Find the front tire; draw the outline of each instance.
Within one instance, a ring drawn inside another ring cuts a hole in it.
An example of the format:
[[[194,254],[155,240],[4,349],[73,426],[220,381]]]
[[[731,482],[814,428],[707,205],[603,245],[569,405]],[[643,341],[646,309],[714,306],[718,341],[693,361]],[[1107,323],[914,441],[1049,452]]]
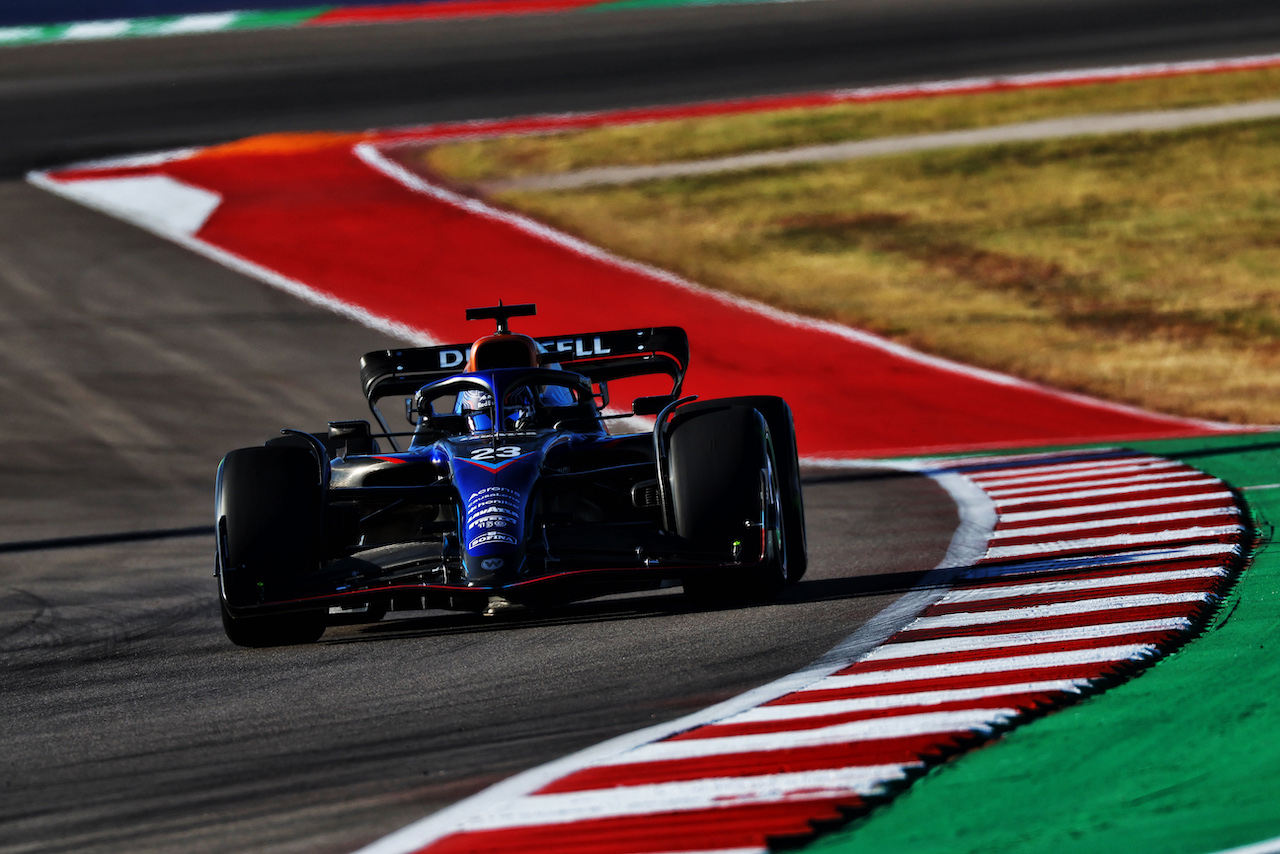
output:
[[[783,511],[788,569],[788,583],[795,583],[803,577],[807,569],[807,534],[796,437],[792,412],[785,400],[781,397],[760,395],[726,398],[715,403],[751,406],[761,414],[768,425],[774,453],[775,468]]]
[[[315,611],[233,618],[228,611],[225,601],[220,601],[221,620],[226,636],[234,645],[250,648],[260,648],[313,643],[321,637],[326,627],[324,612]]]
[[[668,441],[669,479],[674,532],[700,551],[725,554],[726,561],[755,545],[754,538],[765,536],[765,559],[757,565],[706,571],[684,578],[685,598],[697,606],[771,602],[788,582],[788,567],[774,456],[766,420],[755,408],[724,401],[708,401],[679,410],[671,423]]]
[[[273,446],[233,450],[219,465],[217,484],[218,563],[223,626],[229,640],[238,645],[254,647],[313,642],[324,632],[325,614],[319,611],[253,616],[233,616],[232,611],[289,597],[300,582],[319,568],[322,538],[322,494],[319,468],[309,448]]]

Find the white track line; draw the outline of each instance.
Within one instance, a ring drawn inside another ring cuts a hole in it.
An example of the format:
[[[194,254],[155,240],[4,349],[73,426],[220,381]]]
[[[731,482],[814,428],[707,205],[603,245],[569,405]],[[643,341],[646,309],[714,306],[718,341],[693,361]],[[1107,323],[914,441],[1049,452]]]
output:
[[[1241,533],[1244,527],[1240,525],[1226,525],[1183,528],[1157,532],[1126,534],[1070,540],[991,547],[986,556],[991,560],[1005,560],[1014,558],[1084,550],[1103,551],[1124,548],[1132,548],[1164,542],[1175,542],[1196,539],[1207,539]]]
[[[1024,574],[1038,574],[1046,572],[1075,572],[1092,568],[1115,568],[1129,565],[1164,562],[1220,556],[1225,560],[1228,555],[1237,556],[1242,553],[1242,546],[1230,543],[1210,543],[1157,549],[1144,549],[1100,555],[1083,555],[1067,557],[1053,557],[1019,561],[1012,563],[985,562],[965,573],[965,583],[975,583],[985,580],[1010,580]]]
[[[1103,460],[1117,460],[1132,461],[1147,458],[1151,455],[1116,446],[1100,446],[1096,447],[1042,451],[1026,451],[1002,454],[974,454],[970,456],[953,456],[944,460],[934,457],[922,458],[919,462],[963,472],[968,476],[976,478],[1016,471],[1027,471],[1027,466],[1038,465],[1049,467],[1058,466],[1088,465]]]
[[[972,467],[979,470],[965,472],[967,476],[982,484],[1008,477],[1078,471],[1091,468],[1107,469],[1111,467],[1132,465],[1159,458],[1152,458],[1147,455],[1114,448],[1103,448],[1095,450],[1059,452],[999,457],[979,457],[969,458],[980,461],[986,459],[1003,462],[997,466],[979,462]],[[963,461],[953,459],[950,466],[959,467],[957,463]],[[1076,457],[1084,458],[1074,462],[1067,461]]]
[[[1033,620],[1134,608],[1150,608],[1168,605],[1207,602],[1214,598],[1212,594],[1197,592],[1182,593],[1151,593],[1104,597],[1000,610],[964,612],[921,617],[909,624],[903,631],[912,631],[979,626],[1026,620]]]
[[[833,675],[806,687],[803,691],[836,690],[872,687],[904,682],[984,675],[996,676],[1011,671],[1036,670],[1041,671],[1058,667],[1110,663],[1148,658],[1159,650],[1152,644],[1128,644],[1086,650],[1033,654],[897,668],[843,675]]]
[[[1015,538],[1048,535],[1076,531],[1135,526],[1147,524],[1206,519],[1221,516],[1240,516],[1239,509],[1231,506],[1135,516],[1090,520],[1020,528],[1016,527],[997,529],[991,536],[992,541]]]
[[[1280,854],[1280,836],[1272,839],[1239,847],[1237,847],[1216,852],[1216,854]]]
[[[1217,501],[1229,502],[1233,500],[1232,492],[1225,490],[1216,490],[1186,495],[1164,497],[1157,499],[1145,499],[1044,509],[1035,511],[1018,511],[1000,514],[1000,522],[1011,523],[1101,514],[1124,510],[1143,509],[1159,506]]]
[[[1017,708],[980,708],[958,711],[910,713],[889,717],[839,724],[821,728],[775,733],[658,741],[612,757],[595,765],[603,767],[683,760],[747,753],[767,752],[924,735],[991,731],[993,727],[1018,714]]]
[[[986,601],[1094,589],[1141,585],[1176,580],[1223,577],[1229,573],[1226,569],[1214,565],[1198,568],[1164,571],[1158,571],[1066,581],[1050,581],[1016,585],[954,589],[940,600],[939,604]]]
[[[711,778],[689,781],[614,787],[607,789],[533,795],[510,804],[472,815],[457,828],[459,832],[554,825],[580,821],[639,816],[729,807],[804,801],[827,801],[852,795],[861,798],[882,794],[886,784],[902,780],[907,776],[902,765],[885,765],[743,777]]]
[[[1202,486],[1221,487],[1221,481],[1210,477],[1180,481],[1168,481],[1156,483],[1091,489],[1072,490],[1048,496],[1044,495],[1019,497],[997,498],[992,499],[999,508],[1035,503],[1043,503],[1053,500],[1063,501],[1115,495],[1139,494],[1145,492],[1179,489]]]
[[[133,23],[129,20],[104,20],[71,24],[63,33],[63,39],[72,41],[83,40],[110,39],[121,36],[130,31]]]
[[[1088,680],[1050,680],[1009,685],[997,685],[963,689],[942,690],[880,695],[854,699],[758,706],[725,719],[720,724],[763,723],[902,708],[924,707],[949,703],[970,702],[1014,695],[1058,692],[1077,694],[1088,685]]]
[[[1127,462],[1122,465],[1099,466],[1093,465],[1054,473],[1032,474],[1021,473],[1016,476],[993,478],[974,478],[987,490],[1020,484],[1039,483],[1043,484],[1081,479],[1096,476],[1103,476],[1134,472],[1147,472],[1173,469],[1190,470],[1187,466],[1173,460],[1155,460],[1138,463]]]
[[[1177,471],[1116,477],[1092,478],[1083,478],[1034,486],[1026,485],[1005,488],[985,489],[988,495],[998,503],[1002,500],[1012,497],[1036,495],[1061,491],[1069,491],[1088,488],[1125,485],[1158,485],[1185,480],[1193,480],[1206,477],[1202,472],[1190,469],[1181,469]]]
[[[1192,622],[1185,616],[1165,619],[1136,621],[1016,633],[942,638],[936,640],[896,642],[887,644],[873,651],[863,661],[880,661],[931,656],[949,653],[968,652],[1065,643],[1082,640],[1107,638],[1152,632],[1184,631],[1190,628]]]
[[[425,332],[388,318],[376,315],[296,280],[195,237],[167,228],[158,228],[146,218],[132,216],[116,207],[106,207],[96,200],[87,198],[76,190],[76,182],[62,182],[52,179],[46,172],[32,172],[27,175],[27,182],[56,195],[130,223],[192,251],[236,272],[258,280],[309,303],[326,309],[391,337],[420,346],[429,346],[440,343]]]

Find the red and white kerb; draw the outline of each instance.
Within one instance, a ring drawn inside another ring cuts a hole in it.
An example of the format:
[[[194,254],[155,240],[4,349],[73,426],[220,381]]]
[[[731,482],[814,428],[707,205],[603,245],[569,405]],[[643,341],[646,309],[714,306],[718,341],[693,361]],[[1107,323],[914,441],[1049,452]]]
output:
[[[361,854],[546,851],[561,854],[655,854],[662,852],[765,852],[773,841],[806,837],[881,803],[930,766],[1031,718],[1125,679],[1197,633],[1240,569],[1248,532],[1235,497],[1222,482],[1177,461],[1124,450],[1091,451],[934,461],[921,467],[935,478],[959,478],[985,495],[996,512],[980,558],[967,569],[936,574],[926,582],[922,602],[883,643],[839,661],[839,656],[726,704],[664,726],[627,736],[513,778],[364,849]]]

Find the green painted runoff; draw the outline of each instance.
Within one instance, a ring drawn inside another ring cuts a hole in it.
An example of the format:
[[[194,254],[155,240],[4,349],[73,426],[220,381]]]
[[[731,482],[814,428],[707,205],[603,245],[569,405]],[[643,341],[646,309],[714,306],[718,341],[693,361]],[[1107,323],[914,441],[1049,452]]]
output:
[[[1223,479],[1245,495],[1258,538],[1254,559],[1201,636],[1130,681],[1015,730],[981,748],[934,769],[889,803],[803,849],[806,854],[907,854],[989,854],[995,850],[1025,854],[1205,854],[1280,837],[1280,548],[1273,548],[1273,520],[1280,520],[1280,433],[1268,432],[1133,444],[1135,448],[1175,458]]]

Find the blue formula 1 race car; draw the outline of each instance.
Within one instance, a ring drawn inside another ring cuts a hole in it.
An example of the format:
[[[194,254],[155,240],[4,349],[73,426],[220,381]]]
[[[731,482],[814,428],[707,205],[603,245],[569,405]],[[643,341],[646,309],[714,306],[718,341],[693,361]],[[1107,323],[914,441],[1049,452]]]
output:
[[[701,605],[767,602],[806,571],[806,534],[791,410],[782,398],[759,396],[700,401],[679,395],[688,361],[688,336],[673,326],[536,339],[509,331],[510,317],[534,314],[534,305],[500,306],[467,311],[468,319],[495,319],[498,331],[471,344],[379,351],[363,356],[361,378],[378,430],[365,421],[333,422],[323,435],[289,430],[262,446],[231,451],[219,465],[216,488],[217,574],[223,626],[232,643],[253,647],[315,641],[331,623],[376,622],[390,610],[454,609],[483,613],[511,605],[532,607],[681,583],[686,596]],[[609,389],[637,377],[669,392],[637,397],[627,413],[608,411]],[[393,431],[378,404],[389,399],[403,401],[409,429]]]

